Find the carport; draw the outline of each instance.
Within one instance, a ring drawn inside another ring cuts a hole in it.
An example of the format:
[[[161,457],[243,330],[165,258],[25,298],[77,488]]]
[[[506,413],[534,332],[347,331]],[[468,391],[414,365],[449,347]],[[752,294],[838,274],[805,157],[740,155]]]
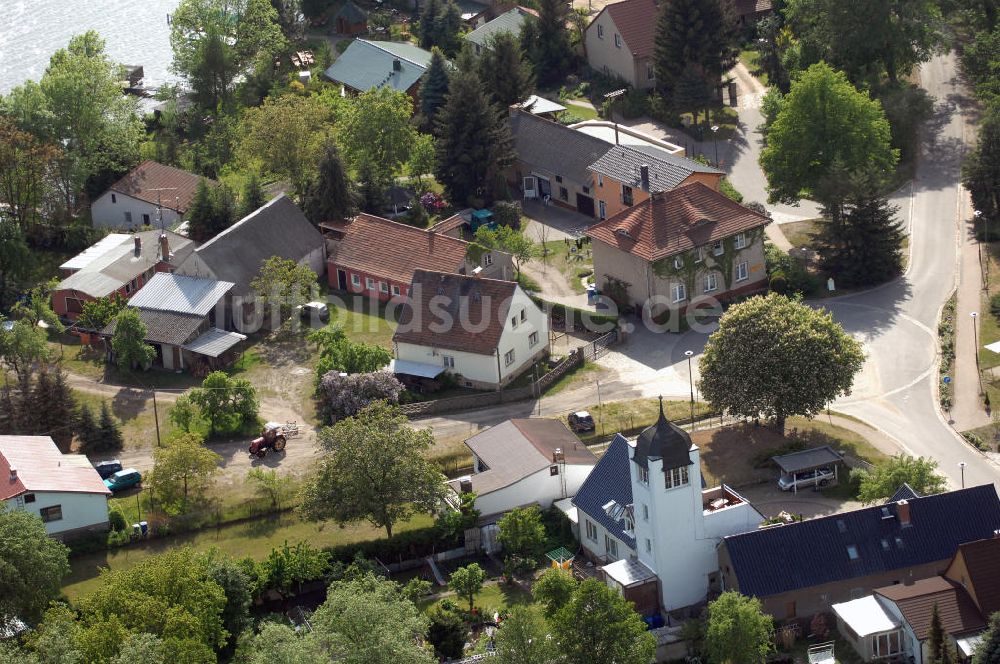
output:
[[[822,446],[778,456],[773,456],[772,460],[780,469],[783,476],[791,476],[795,481],[800,474],[826,467],[832,467],[834,472],[834,480],[838,479],[839,466],[843,464],[843,458],[837,451],[828,446]],[[815,478],[815,487],[819,487],[819,477],[818,474]],[[793,483],[793,492],[797,493],[797,483]]]

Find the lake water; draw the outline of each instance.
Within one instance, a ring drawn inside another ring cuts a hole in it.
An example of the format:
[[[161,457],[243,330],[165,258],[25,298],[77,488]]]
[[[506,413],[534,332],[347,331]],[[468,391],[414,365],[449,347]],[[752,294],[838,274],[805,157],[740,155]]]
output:
[[[176,80],[168,71],[171,60],[167,15],[175,9],[180,0],[1,0],[3,18],[0,27],[0,93],[4,93],[28,79],[38,80],[42,75],[53,52],[67,45],[72,36],[94,28],[106,40],[106,50],[113,60],[126,64],[144,65],[146,86],[153,87]]]

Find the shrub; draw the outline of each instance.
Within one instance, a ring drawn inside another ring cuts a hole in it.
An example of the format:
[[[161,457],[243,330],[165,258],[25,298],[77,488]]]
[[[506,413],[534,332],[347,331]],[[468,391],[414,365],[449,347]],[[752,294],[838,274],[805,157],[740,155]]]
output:
[[[769,285],[770,291],[783,295],[788,293],[788,281],[783,272],[778,271],[771,275]]]
[[[457,659],[463,655],[465,639],[468,633],[468,629],[461,617],[456,612],[443,610],[439,607],[431,612],[429,616],[430,622],[427,635],[427,641],[432,645],[437,656],[443,659]]]
[[[990,446],[983,438],[976,433],[971,431],[962,432],[962,436],[972,445],[977,449],[981,451],[990,451]]]
[[[120,532],[125,530],[126,526],[126,520],[121,511],[116,509],[109,511],[109,522],[112,532]]]
[[[996,293],[990,297],[990,312],[995,316],[1000,317],[1000,293]]]
[[[324,375],[320,383],[319,395],[327,416],[333,421],[355,415],[373,402],[383,400],[393,404],[397,403],[404,387],[393,374],[383,371],[342,376],[339,372],[332,371]]]

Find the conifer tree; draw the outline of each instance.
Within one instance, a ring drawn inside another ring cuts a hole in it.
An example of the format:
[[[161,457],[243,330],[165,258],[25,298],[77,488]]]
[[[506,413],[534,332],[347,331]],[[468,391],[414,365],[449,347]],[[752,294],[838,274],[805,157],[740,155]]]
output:
[[[686,67],[697,64],[711,86],[718,83],[722,75],[734,65],[738,55],[736,22],[729,4],[726,0],[664,0],[661,4],[656,27],[654,62],[657,91],[667,99],[671,98]]]
[[[489,90],[497,103],[503,109],[526,99],[533,89],[533,74],[530,66],[524,59],[520,43],[510,32],[501,32],[489,41],[479,60],[479,73],[485,89]]]
[[[261,185],[259,177],[255,172],[251,172],[244,184],[244,188],[240,200],[238,216],[241,219],[255,211],[267,202],[266,195]]]
[[[66,382],[65,374],[57,365],[54,369],[41,371],[36,382],[34,400],[37,409],[36,416],[39,422],[38,433],[47,433],[63,449],[68,448],[73,436],[76,405],[71,390]]]
[[[347,175],[338,147],[331,141],[326,147],[318,167],[318,172],[308,187],[303,200],[303,210],[308,219],[315,224],[330,221],[340,221],[354,214],[356,197],[352,184]]]
[[[429,65],[420,87],[419,100],[423,126],[426,131],[433,128],[437,112],[444,103],[449,87],[449,78],[446,61],[440,49],[434,47],[432,51],[432,57]]]
[[[940,664],[940,655],[945,642],[945,633],[941,622],[939,610],[937,603],[935,603],[932,608],[931,618],[927,640],[927,646],[932,664]]]
[[[418,36],[420,48],[429,49],[436,44],[436,33],[438,16],[441,9],[441,4],[440,0],[425,0],[423,10],[421,11],[418,29]]]
[[[996,612],[989,618],[987,631],[983,633],[981,641],[975,651],[973,659],[973,664],[1000,664],[1000,612]]]
[[[107,402],[103,401],[101,407],[100,417],[98,425],[100,440],[99,447],[104,450],[114,450],[121,449],[124,444],[124,439],[120,429],[120,424],[113,416]]]
[[[206,179],[200,179],[194,197],[188,209],[189,233],[192,239],[199,242],[209,239],[213,236],[212,230],[214,223],[214,204],[212,194]]]
[[[100,449],[100,430],[97,424],[93,410],[88,404],[82,403],[79,408],[76,420],[76,430],[81,450],[85,453],[89,453]]]
[[[537,47],[533,54],[537,58],[533,61],[536,77],[541,84],[547,84],[560,80],[572,64],[573,59],[569,31],[567,27],[569,6],[564,0],[538,0],[538,32]]]
[[[453,0],[448,0],[441,7],[435,26],[435,45],[439,46],[446,55],[454,57],[460,49],[462,42],[460,32],[462,24],[461,11]]]
[[[673,96],[673,106],[679,110],[691,112],[694,126],[698,123],[700,109],[707,108],[712,99],[712,90],[700,66],[690,62],[684,69],[676,83]],[[706,110],[706,121],[708,119]]]

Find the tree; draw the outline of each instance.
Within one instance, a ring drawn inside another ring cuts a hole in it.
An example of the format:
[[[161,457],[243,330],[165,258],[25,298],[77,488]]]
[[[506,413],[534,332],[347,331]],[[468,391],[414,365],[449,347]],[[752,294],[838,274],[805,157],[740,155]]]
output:
[[[935,601],[933,605],[927,639],[927,650],[930,661],[934,664],[940,664],[940,659],[946,639],[946,635],[941,622],[938,605]]]
[[[980,32],[974,36],[970,43],[965,44],[960,62],[962,71],[975,91],[977,97],[989,106],[1000,98],[1000,63],[994,55],[1000,51],[1000,28]]]
[[[491,201],[503,169],[513,163],[513,144],[509,129],[499,109],[486,95],[475,71],[461,71],[452,76],[445,104],[438,111],[436,119],[437,156],[436,177],[444,186],[448,196],[455,205],[464,205],[475,199]]]
[[[427,635],[427,640],[432,646],[437,657],[441,659],[456,659],[461,658],[464,652],[464,646],[469,630],[462,618],[455,612],[436,607],[429,614],[429,625]]]
[[[96,419],[92,408],[86,403],[81,403],[77,415],[76,432],[80,445],[80,451],[87,454],[99,451],[102,446],[102,441]]]
[[[240,199],[238,217],[244,218],[261,207],[268,201],[260,181],[260,179],[256,172],[251,172],[244,182],[244,187]]]
[[[196,101],[205,108],[213,109],[228,97],[237,76],[248,73],[256,61],[270,61],[271,56],[281,51],[286,43],[279,24],[279,16],[269,0],[182,0],[172,14],[170,39],[173,52],[172,70],[186,79],[194,92]]]
[[[182,432],[190,432],[193,424],[198,415],[197,407],[189,395],[179,395],[173,406],[168,410],[167,415],[168,419]]]
[[[442,475],[425,455],[435,442],[429,431],[412,429],[399,409],[384,402],[376,402],[353,417],[342,420],[320,431],[319,440],[323,453],[317,473],[308,480],[304,489],[301,509],[307,517],[314,520],[331,519],[341,524],[366,520],[376,527],[383,527],[391,539],[393,526],[417,512],[433,509],[442,494]]]
[[[280,501],[282,496],[290,482],[290,478],[284,475],[279,475],[275,469],[265,469],[260,467],[250,468],[247,474],[247,482],[254,485],[257,492],[271,501],[272,506],[276,509],[280,507]]]
[[[199,407],[201,416],[209,419],[210,429],[210,436],[220,431],[235,431],[244,425],[252,422],[258,417],[259,403],[256,390],[249,380],[233,378],[221,371],[216,371],[209,374],[204,380],[201,387],[193,389],[190,393],[191,401]]]
[[[189,231],[192,238],[199,242],[208,240],[219,232],[215,227],[215,206],[213,194],[206,179],[200,179],[188,211]]]
[[[469,611],[472,612],[474,608],[474,597],[482,590],[483,584],[486,579],[486,572],[476,563],[472,563],[468,565],[457,569],[451,574],[449,581],[449,588],[461,597],[468,600],[469,604]]]
[[[439,49],[435,48],[432,52],[432,57],[419,90],[420,111],[422,118],[422,128],[429,131],[433,131],[438,110],[444,105],[449,89],[449,77],[447,60]],[[436,2],[436,0],[426,0],[425,9]]]
[[[332,371],[354,374],[366,374],[379,371],[387,366],[392,358],[392,354],[385,348],[361,342],[354,342],[348,339],[341,325],[333,322],[323,327],[312,330],[307,334],[307,340],[318,345],[319,359],[317,363],[317,376],[320,380]],[[376,400],[389,398],[389,394],[379,392]],[[364,395],[367,391],[363,388],[357,392],[359,396]]]
[[[382,579],[370,573],[354,580],[333,582],[328,590],[326,602],[315,611],[311,621],[315,634],[325,645],[330,658],[350,664],[380,664],[384,662],[412,662],[416,664],[430,664],[434,661],[420,643],[427,631],[427,621],[417,610],[413,603],[402,596],[396,583]]]
[[[120,450],[124,445],[124,440],[119,423],[113,416],[107,401],[101,401],[100,415],[98,423],[98,433],[101,450]]]
[[[309,265],[301,265],[290,259],[286,259],[279,256],[272,256],[264,261],[259,272],[251,282],[250,287],[272,307],[277,305],[280,316],[285,318],[296,307],[309,301],[317,282],[317,275]]]
[[[114,359],[118,369],[125,371],[131,371],[137,368],[146,369],[157,355],[153,347],[145,342],[147,331],[146,325],[141,319],[137,310],[130,308],[124,308],[116,317],[116,323],[111,342]]]
[[[268,97],[261,106],[246,109],[243,118],[243,135],[237,151],[245,163],[259,163],[263,170],[274,175],[287,179],[299,194],[305,192],[313,174],[313,169],[318,162],[331,133],[333,113],[327,98],[319,96],[304,96],[293,94],[285,94],[278,97]]]
[[[426,0],[421,11],[419,23],[417,31],[420,47],[426,49],[430,49],[436,44],[437,36],[436,32],[438,16],[441,9],[441,4],[440,0]]]
[[[842,73],[834,70],[824,63],[818,63],[807,70],[794,82],[788,95],[784,97],[775,121],[768,129],[767,144],[760,157],[760,164],[768,177],[769,201],[793,202],[815,193],[823,180],[829,176],[835,164],[841,165],[848,172],[888,174],[894,169],[898,158],[898,151],[892,149],[890,128],[880,104],[854,88]]]
[[[52,367],[44,367],[39,371],[30,399],[36,422],[36,433],[49,434],[61,449],[68,449],[73,437],[75,418],[77,407],[73,394],[66,381],[66,376],[60,365],[56,364]]]
[[[498,541],[502,543],[508,553],[526,558],[531,558],[539,554],[546,537],[544,525],[542,523],[540,510],[536,505],[524,508],[515,508],[502,517],[498,522],[499,533],[497,537]]]
[[[268,621],[263,622],[257,634],[246,638],[241,642],[234,661],[244,664],[327,664],[330,660],[318,640],[305,634],[301,634],[288,625]]]
[[[547,618],[551,618],[564,606],[569,602],[578,584],[571,574],[563,570],[551,567],[540,576],[531,589],[533,598],[544,606],[544,613]]]
[[[412,147],[407,169],[410,175],[416,178],[418,187],[423,185],[423,176],[433,172],[435,163],[436,149],[433,135],[427,134],[417,134]],[[426,216],[426,208],[419,204],[412,207],[410,211],[419,210]]]
[[[27,622],[39,621],[50,602],[60,595],[62,580],[69,573],[68,550],[62,543],[49,537],[40,517],[21,510],[10,510],[0,505],[0,616],[16,617]]]
[[[763,613],[759,599],[746,597],[734,591],[727,591],[708,604],[705,646],[711,662],[721,664],[755,664],[764,662],[766,655],[772,650],[771,635],[773,628],[772,618]]]
[[[846,333],[827,311],[814,309],[781,295],[773,293],[766,296],[757,296],[730,307],[720,320],[718,330],[710,336],[700,363],[702,393],[709,402],[735,416],[753,418],[763,416],[773,419],[779,431],[783,432],[786,418],[793,415],[815,416],[840,394],[849,394],[854,377],[862,368],[864,357],[861,344]]]
[[[342,376],[340,371],[328,371],[321,380],[318,391],[326,414],[334,423],[341,419],[353,417],[375,402],[398,403],[399,397],[405,388],[394,375],[386,371],[376,371],[371,373],[353,374]]]
[[[693,124],[697,125],[700,110],[708,107],[712,100],[712,89],[701,67],[695,64],[688,64],[683,69],[674,84],[673,97],[673,103],[677,109],[692,112]],[[708,122],[708,114],[706,110],[706,122]]]
[[[198,564],[204,569],[207,576],[223,590],[226,602],[221,614],[223,627],[229,636],[230,644],[234,644],[237,637],[253,624],[250,612],[252,601],[252,581],[239,562],[220,553],[214,548],[206,552],[198,555]]]
[[[323,578],[330,567],[330,555],[327,551],[314,547],[306,541],[300,541],[290,547],[286,541],[282,547],[273,549],[266,560],[259,567],[259,583],[261,588],[272,588],[285,592],[299,592],[303,583]]]
[[[672,98],[686,70],[698,74],[706,88],[719,85],[721,78],[735,63],[739,53],[737,22],[729,4],[723,0],[669,0],[661,3],[656,22],[654,61],[656,89],[666,99]]]
[[[435,35],[434,44],[450,57],[455,56],[461,47],[462,42],[460,32],[462,25],[462,13],[457,4],[451,0],[443,0],[440,10],[436,17],[434,31]]]
[[[506,108],[513,104],[523,101],[529,96],[533,88],[533,74],[530,64],[525,61],[520,42],[510,32],[501,32],[489,39],[484,50],[479,59],[479,76],[485,88],[490,91],[496,103],[502,108]]]
[[[475,242],[485,248],[503,251],[511,255],[514,262],[518,280],[520,278],[522,265],[537,255],[537,245],[521,231],[510,226],[500,225],[495,231],[484,225],[478,228],[475,235]]]
[[[1000,613],[994,613],[989,619],[987,630],[983,634],[982,639],[976,648],[973,657],[973,664],[996,664],[1000,663]]]
[[[78,321],[80,325],[89,330],[100,331],[109,324],[126,307],[126,302],[119,292],[112,295],[84,302]]]
[[[539,84],[544,86],[559,81],[571,66],[574,58],[570,45],[569,31],[567,27],[568,19],[569,5],[561,0],[538,0],[537,41],[530,50],[526,50],[531,61]]]
[[[45,143],[34,135],[19,128],[11,118],[3,116],[0,120],[0,202],[6,206],[6,211],[22,231],[30,228],[38,221],[44,203],[52,186],[60,150],[50,143]]]
[[[496,639],[497,664],[548,664],[556,660],[557,653],[555,647],[547,636],[545,623],[530,609],[522,606],[514,606],[498,632]]]
[[[133,633],[122,643],[117,655],[111,660],[109,664],[135,664],[139,662],[146,664],[167,664],[166,653],[161,639],[153,634],[143,633]]]
[[[22,291],[22,286],[29,277],[31,266],[29,249],[24,237],[22,228],[14,218],[4,214],[0,214],[0,308],[7,310],[16,294]]]
[[[74,613],[64,604],[53,604],[45,613],[43,621],[38,627],[36,633],[31,636],[31,646],[37,653],[41,662],[48,664],[81,664],[87,661],[77,644],[81,639],[81,630],[75,619]]]
[[[550,621],[552,632],[567,664],[647,664],[655,658],[656,640],[632,606],[621,594],[595,579],[587,579],[579,585],[569,602],[558,611]]]
[[[963,185],[970,191],[974,208],[981,213],[983,222],[996,226],[1000,221],[1000,103],[989,108],[979,126],[979,135],[976,148],[966,155],[962,169]]]
[[[347,105],[338,121],[338,134],[347,162],[360,175],[367,173],[378,173],[381,177],[380,181],[387,181],[397,174],[402,166],[409,158],[411,147],[417,134],[410,122],[413,109],[411,98],[405,93],[386,86],[364,92]]]
[[[194,433],[185,433],[177,435],[166,441],[165,446],[154,448],[154,466],[149,484],[155,493],[159,502],[183,512],[187,510],[189,489],[196,494],[201,495],[208,482],[219,470],[218,464],[222,461],[222,457],[204,446],[202,437]]]
[[[938,467],[937,462],[931,459],[900,454],[878,465],[872,470],[856,470],[851,472],[860,476],[859,500],[868,505],[890,498],[904,482],[921,495],[940,493],[947,489],[947,479],[936,472]]]
[[[303,198],[303,210],[307,217],[315,224],[331,221],[338,221],[351,217],[355,210],[356,196],[352,184],[348,177],[337,146],[331,141],[325,146],[317,174],[311,181]]]

